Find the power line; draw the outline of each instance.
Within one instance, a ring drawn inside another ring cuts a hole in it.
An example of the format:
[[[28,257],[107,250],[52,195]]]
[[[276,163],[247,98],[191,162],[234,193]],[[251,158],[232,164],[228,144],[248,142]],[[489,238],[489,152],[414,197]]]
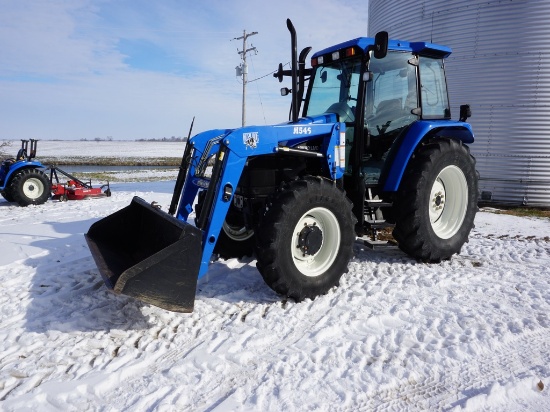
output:
[[[275,70],[263,76],[256,78],[252,80],[248,80],[248,83],[254,82],[258,80],[262,79],[271,75],[277,72],[279,70]],[[287,62],[283,67],[289,66],[290,64],[290,62]]]
[[[259,89],[258,84],[256,84],[256,87],[259,99],[263,117],[264,119],[264,124],[268,124],[267,123],[265,116],[265,112],[263,107],[263,103]],[[254,59],[251,59],[253,71],[255,72]],[[252,80],[253,81],[258,80],[261,78],[256,78],[258,79]],[[260,77],[263,78],[267,76],[268,75]],[[250,80],[249,83],[251,82]]]

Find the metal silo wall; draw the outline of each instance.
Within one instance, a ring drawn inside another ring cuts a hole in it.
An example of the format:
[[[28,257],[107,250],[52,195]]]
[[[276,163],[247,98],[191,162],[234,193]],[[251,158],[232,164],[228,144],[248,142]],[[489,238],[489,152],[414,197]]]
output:
[[[387,30],[392,38],[415,41],[431,41],[449,46],[454,50],[446,63],[453,117],[457,118],[460,104],[471,104],[473,116],[470,120],[477,140],[471,146],[481,176],[480,189],[487,197],[491,192],[494,203],[536,206],[550,206],[550,0],[469,1],[435,0],[413,2],[402,0],[369,0],[369,35],[373,36],[377,31]]]

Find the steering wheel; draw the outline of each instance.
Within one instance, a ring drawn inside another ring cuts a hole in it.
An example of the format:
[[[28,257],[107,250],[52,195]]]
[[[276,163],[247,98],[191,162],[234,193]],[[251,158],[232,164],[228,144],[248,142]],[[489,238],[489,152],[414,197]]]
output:
[[[331,105],[326,111],[328,113],[334,113],[338,115],[340,122],[350,123],[355,121],[355,116],[350,106],[345,102],[339,102]]]
[[[387,132],[398,129],[402,127],[406,126],[419,118],[415,115],[407,114],[390,120],[385,116],[373,116],[367,119],[366,123],[369,130],[375,130],[379,131],[382,129]]]

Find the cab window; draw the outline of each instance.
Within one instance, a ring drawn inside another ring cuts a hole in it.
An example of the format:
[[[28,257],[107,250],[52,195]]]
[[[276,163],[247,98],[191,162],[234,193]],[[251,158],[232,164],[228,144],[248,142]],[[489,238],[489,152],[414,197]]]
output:
[[[371,136],[377,136],[384,135],[394,130],[404,127],[418,119],[417,115],[412,114],[412,110],[418,107],[417,85],[416,78],[416,67],[408,62],[413,57],[411,53],[397,52],[389,52],[385,58],[381,59],[371,58],[369,68],[373,77],[367,86],[367,96],[365,116],[365,123]]]
[[[445,77],[443,60],[424,57],[419,57],[419,64],[421,87],[422,119],[445,119],[450,118],[450,110],[446,84]]]

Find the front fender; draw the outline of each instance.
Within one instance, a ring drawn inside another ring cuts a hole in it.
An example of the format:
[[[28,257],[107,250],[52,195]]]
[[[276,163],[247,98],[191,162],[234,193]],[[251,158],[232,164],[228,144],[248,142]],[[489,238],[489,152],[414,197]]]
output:
[[[432,121],[418,121],[412,124],[404,134],[396,140],[390,152],[386,161],[386,173],[382,175],[381,180],[383,190],[387,192],[394,192],[398,190],[402,178],[411,157],[414,151],[423,139],[427,138],[444,137],[451,138],[462,141],[464,143],[472,143],[474,140],[474,135],[470,124],[464,122],[445,120],[434,120]]]

